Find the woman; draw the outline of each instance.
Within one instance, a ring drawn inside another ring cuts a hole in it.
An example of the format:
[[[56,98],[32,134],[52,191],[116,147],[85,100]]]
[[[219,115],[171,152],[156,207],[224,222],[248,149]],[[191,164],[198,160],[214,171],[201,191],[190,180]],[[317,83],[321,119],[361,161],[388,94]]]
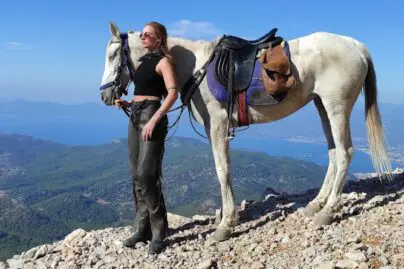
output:
[[[164,239],[166,238],[168,229],[167,214],[161,186],[162,168],[162,162],[164,151],[164,144],[167,131],[168,120],[166,114],[178,98],[177,81],[171,57],[168,52],[166,27],[157,22],[150,22],[145,25],[140,36],[143,47],[147,49],[148,53],[140,58],[141,63],[136,70],[134,78],[135,90],[133,99],[129,102],[120,99],[115,101],[116,107],[130,106],[132,113],[129,123],[128,136],[129,157],[132,169],[133,187],[133,193],[136,206],[136,214],[134,224],[134,234],[123,242],[124,246],[134,247],[137,242],[145,242],[150,239],[149,254],[159,254],[165,247]],[[164,103],[160,102],[164,96]]]

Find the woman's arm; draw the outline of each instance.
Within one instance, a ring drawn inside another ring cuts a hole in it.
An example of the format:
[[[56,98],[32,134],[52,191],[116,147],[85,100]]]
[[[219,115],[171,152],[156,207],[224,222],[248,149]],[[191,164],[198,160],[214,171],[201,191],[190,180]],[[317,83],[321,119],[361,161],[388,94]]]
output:
[[[158,73],[160,73],[163,77],[168,94],[165,98],[160,108],[154,115],[154,116],[151,118],[157,122],[164,116],[173,105],[178,97],[177,80],[174,68],[172,62],[166,57],[159,62],[156,68]]]

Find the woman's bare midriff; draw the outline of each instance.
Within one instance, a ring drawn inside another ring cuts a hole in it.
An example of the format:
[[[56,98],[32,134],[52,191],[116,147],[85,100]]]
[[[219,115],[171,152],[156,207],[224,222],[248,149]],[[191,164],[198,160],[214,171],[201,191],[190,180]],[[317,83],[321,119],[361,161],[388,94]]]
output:
[[[134,96],[132,99],[133,102],[138,102],[146,100],[155,100],[160,101],[161,99],[161,98],[154,96],[141,95],[139,96]]]

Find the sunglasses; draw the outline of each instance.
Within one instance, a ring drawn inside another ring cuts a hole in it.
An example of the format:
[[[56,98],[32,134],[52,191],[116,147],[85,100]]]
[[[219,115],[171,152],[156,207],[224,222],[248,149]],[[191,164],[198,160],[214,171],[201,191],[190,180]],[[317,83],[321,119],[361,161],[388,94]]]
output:
[[[155,34],[148,32],[143,32],[145,33],[140,33],[139,36],[142,40],[142,38],[148,39],[151,39]]]

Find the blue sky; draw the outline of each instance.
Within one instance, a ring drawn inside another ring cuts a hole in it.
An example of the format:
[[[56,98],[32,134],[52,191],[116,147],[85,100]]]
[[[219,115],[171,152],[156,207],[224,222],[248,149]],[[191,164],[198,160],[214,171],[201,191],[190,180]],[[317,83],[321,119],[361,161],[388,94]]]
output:
[[[212,1],[208,0],[200,1],[75,1],[32,1],[6,0],[1,3],[0,18],[0,100],[9,99],[20,99],[67,103],[99,102],[99,86],[104,66],[105,47],[110,37],[108,25],[109,21],[115,21],[122,31],[142,29],[144,23],[153,20],[159,21],[166,25],[170,34],[190,38],[211,39],[221,34],[231,34],[253,39],[265,33],[273,27],[278,27],[278,34],[288,40],[317,31],[326,31],[351,36],[365,43],[373,56],[378,77],[379,97],[382,102],[404,104],[404,87],[402,81],[404,74],[404,54],[401,50],[404,46],[404,1],[397,1],[315,1]]]

